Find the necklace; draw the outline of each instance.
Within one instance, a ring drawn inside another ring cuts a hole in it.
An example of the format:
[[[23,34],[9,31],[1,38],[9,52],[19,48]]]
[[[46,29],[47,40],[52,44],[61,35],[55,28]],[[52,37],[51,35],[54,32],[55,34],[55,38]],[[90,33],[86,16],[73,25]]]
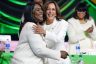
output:
[[[84,20],[79,20],[80,22],[80,24],[84,24],[88,21]]]
[[[53,23],[49,25],[45,25],[44,28],[44,29],[52,32],[58,25],[59,23],[55,21]]]

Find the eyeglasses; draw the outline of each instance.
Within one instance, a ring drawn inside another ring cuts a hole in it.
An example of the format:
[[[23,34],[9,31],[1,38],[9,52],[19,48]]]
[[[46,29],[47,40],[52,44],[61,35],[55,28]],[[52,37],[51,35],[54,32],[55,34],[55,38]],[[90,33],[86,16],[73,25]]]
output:
[[[78,14],[85,14],[86,11],[77,11]]]

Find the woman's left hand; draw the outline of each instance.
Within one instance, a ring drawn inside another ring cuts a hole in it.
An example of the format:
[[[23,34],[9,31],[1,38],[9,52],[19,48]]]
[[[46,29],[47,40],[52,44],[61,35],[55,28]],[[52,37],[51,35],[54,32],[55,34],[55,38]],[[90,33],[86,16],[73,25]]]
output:
[[[46,34],[46,32],[43,28],[42,26],[38,25],[34,25],[33,28],[36,34]]]

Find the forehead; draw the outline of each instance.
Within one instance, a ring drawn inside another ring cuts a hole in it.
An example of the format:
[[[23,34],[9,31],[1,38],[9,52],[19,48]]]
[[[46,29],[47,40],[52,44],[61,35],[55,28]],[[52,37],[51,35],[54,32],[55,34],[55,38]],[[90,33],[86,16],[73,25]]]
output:
[[[41,9],[41,6],[39,4],[35,4],[34,7],[34,9],[39,9],[37,8]]]
[[[55,6],[55,4],[54,3],[50,3],[49,2],[48,7],[50,7],[54,8]]]

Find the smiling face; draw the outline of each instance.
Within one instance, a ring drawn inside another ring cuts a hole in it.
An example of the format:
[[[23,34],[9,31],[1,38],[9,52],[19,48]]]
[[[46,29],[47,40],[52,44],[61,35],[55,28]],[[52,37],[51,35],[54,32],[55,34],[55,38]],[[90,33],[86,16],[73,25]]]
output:
[[[56,16],[56,5],[55,7],[54,3],[50,3],[49,2],[48,7],[46,11],[46,15],[48,20],[54,20],[54,19]]]
[[[33,12],[34,18],[40,22],[43,21],[43,11],[40,5],[39,4],[35,4]]]
[[[87,11],[77,11],[77,15],[79,19],[84,19],[86,12]]]

